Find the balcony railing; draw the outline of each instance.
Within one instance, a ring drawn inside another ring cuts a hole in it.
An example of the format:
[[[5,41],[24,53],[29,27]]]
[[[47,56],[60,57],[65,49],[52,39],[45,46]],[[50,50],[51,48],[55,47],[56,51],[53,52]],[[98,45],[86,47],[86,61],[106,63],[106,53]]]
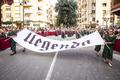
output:
[[[43,11],[38,11],[37,14],[41,15],[42,13],[43,15]]]
[[[32,11],[30,10],[24,10],[25,15],[26,13],[31,14],[32,14]]]
[[[22,6],[27,7],[31,7],[32,5],[32,3],[31,2],[27,2]]]

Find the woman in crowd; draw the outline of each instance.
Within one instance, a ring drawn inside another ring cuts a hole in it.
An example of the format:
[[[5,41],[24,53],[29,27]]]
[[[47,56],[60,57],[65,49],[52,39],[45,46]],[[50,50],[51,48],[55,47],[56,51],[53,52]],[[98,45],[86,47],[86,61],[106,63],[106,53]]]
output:
[[[104,36],[105,44],[103,51],[103,55],[102,55],[104,59],[104,63],[105,61],[109,66],[113,66],[112,65],[113,51],[114,44],[116,39],[116,35],[114,35],[114,29],[113,28],[109,28],[108,30],[108,34],[107,34]]]

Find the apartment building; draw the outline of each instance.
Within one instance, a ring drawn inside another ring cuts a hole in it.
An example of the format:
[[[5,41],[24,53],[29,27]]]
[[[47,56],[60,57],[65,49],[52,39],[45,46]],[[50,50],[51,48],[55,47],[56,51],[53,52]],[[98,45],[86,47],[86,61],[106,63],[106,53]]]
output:
[[[101,26],[102,27],[110,26],[112,23],[110,19],[111,19],[111,0],[78,0],[79,4],[80,14],[80,23],[82,27],[90,27],[88,26],[95,27],[97,25]]]
[[[34,27],[38,28],[41,27],[45,27],[53,25],[54,21],[54,16],[55,18],[54,13],[55,13],[54,10],[54,6],[51,2],[50,0],[14,0],[14,2],[11,6],[6,4],[5,3],[2,7],[2,15],[3,13],[2,20],[3,22],[10,21],[12,21],[13,24],[21,24],[22,27]]]

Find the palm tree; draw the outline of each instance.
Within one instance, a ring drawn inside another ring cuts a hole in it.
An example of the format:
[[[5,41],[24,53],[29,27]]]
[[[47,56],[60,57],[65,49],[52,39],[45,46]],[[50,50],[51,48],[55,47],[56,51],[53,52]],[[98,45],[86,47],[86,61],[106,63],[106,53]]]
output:
[[[70,26],[72,26],[76,25],[77,21],[77,11],[76,13],[77,9],[77,5],[76,1],[72,0],[58,0],[58,3],[56,3],[55,10],[57,13],[58,13],[56,22],[57,26],[60,26],[62,24],[67,27]]]

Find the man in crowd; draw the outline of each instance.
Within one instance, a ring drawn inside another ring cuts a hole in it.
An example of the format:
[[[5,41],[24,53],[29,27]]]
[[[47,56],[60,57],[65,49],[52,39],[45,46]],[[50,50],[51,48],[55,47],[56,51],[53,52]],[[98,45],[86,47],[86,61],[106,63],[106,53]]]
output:
[[[9,37],[10,45],[11,45],[11,49],[13,53],[9,55],[11,55],[11,56],[15,54],[16,54],[16,43],[12,38],[16,36],[17,34],[17,30],[16,29],[12,29],[9,33],[8,31],[7,37]]]

